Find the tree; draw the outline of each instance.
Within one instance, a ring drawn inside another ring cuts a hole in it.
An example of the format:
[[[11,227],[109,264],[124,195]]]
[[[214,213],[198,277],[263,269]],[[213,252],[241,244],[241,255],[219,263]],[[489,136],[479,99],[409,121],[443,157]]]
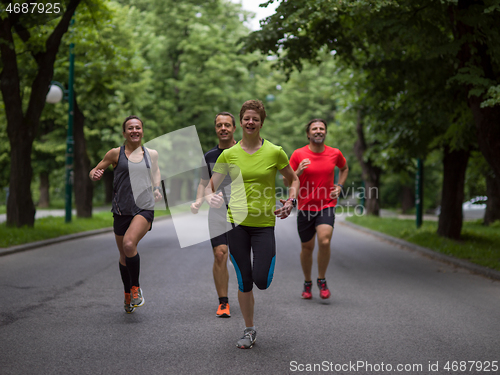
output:
[[[488,93],[492,93],[497,89],[500,78],[500,26],[498,22],[498,17],[500,10],[500,1],[479,2],[470,0],[458,0],[458,2],[450,1],[447,9],[455,41],[460,43],[456,56],[458,68],[455,78],[469,89],[469,95],[468,104],[473,114],[477,132],[479,148],[497,176],[500,176],[500,118],[500,105],[491,105],[488,101]]]
[[[486,184],[488,200],[484,218],[484,224],[487,225],[491,224],[500,219],[500,178],[491,171],[487,171],[486,176]]]
[[[151,75],[151,84],[148,90],[150,99],[141,109],[149,124],[144,126],[150,135],[157,136],[195,124],[203,149],[207,150],[213,147],[215,139],[213,128],[215,115],[219,112],[226,111],[235,113],[246,96],[246,87],[249,77],[243,56],[239,56],[236,41],[249,32],[239,20],[240,6],[229,1],[213,0],[206,1],[194,0],[181,2],[170,0],[153,1],[132,0],[123,2],[140,11],[140,16],[136,21],[141,23],[141,40],[138,47],[147,62]],[[172,192],[184,190],[193,193],[192,184],[182,188],[188,182],[186,178],[178,176],[165,182]],[[173,193],[169,195],[170,201],[181,199]],[[175,157],[182,157],[175,154],[171,163],[175,163]],[[153,128],[151,134],[149,128]]]
[[[464,200],[464,188],[465,174],[470,153],[470,150],[451,150],[449,146],[445,146],[443,161],[443,181],[441,205],[441,212],[446,212],[445,216],[442,213],[439,217],[437,233],[442,236],[456,240],[460,238],[463,220],[462,203]]]
[[[53,67],[61,40],[68,27],[72,17],[81,0],[68,0],[60,16],[53,20],[47,20],[45,15],[27,14],[11,12],[7,14],[3,12],[0,17],[0,53],[1,61],[0,86],[4,102],[7,121],[7,131],[11,148],[10,191],[7,207],[7,225],[20,227],[24,225],[33,226],[35,210],[30,189],[32,177],[31,155],[33,142],[37,132],[40,117],[45,104],[45,99],[53,74]],[[20,55],[19,49],[28,51],[37,67],[36,74],[31,80],[29,96],[24,104],[19,63]]]
[[[326,50],[331,51],[350,66],[364,69],[372,82],[368,86],[370,96],[384,92],[384,81],[389,94],[387,102],[393,101],[405,110],[392,117],[402,121],[391,127],[391,121],[381,121],[384,113],[377,109],[375,124],[381,123],[392,144],[400,144],[390,153],[400,156],[397,150],[408,147],[402,155],[412,155],[409,151],[418,149],[424,151],[433,138],[460,124],[469,125],[449,109],[450,104],[468,103],[474,115],[481,150],[493,168],[500,164],[500,158],[491,158],[499,151],[497,128],[491,129],[492,123],[498,123],[495,109],[484,108],[487,91],[494,102],[496,79],[499,71],[498,60],[500,51],[498,37],[499,26],[494,13],[499,10],[498,1],[475,5],[468,14],[465,10],[472,6],[472,2],[441,2],[426,1],[417,3],[406,1],[360,1],[354,2],[304,0],[280,3],[276,13],[266,20],[261,31],[255,32],[245,39],[245,51],[260,50],[265,53],[275,53],[278,57],[276,65],[287,71],[302,69],[302,59],[317,60],[318,55]],[[431,102],[440,114],[442,126],[437,134],[426,136],[425,125],[437,122],[408,120],[405,111],[425,118],[422,113],[435,114],[418,89],[418,85],[439,89],[430,94]],[[446,91],[447,106],[443,112],[437,104],[442,102],[438,97]],[[452,205],[456,208],[462,206],[456,195]],[[452,100],[449,93],[458,86],[457,94]],[[451,216],[453,211],[444,209],[443,217]],[[380,142],[378,147],[387,149],[387,142]],[[469,146],[463,145],[460,149],[467,151]],[[446,199],[452,199],[452,195],[442,195]],[[413,72],[423,72],[420,77]],[[417,104],[412,106],[408,99]],[[471,97],[467,101],[467,91]],[[404,142],[405,138],[413,142]],[[452,149],[459,149],[452,144]]]
[[[248,75],[244,57],[238,55],[237,40],[248,33],[239,18],[241,6],[228,1],[216,0],[205,1],[195,0],[180,2],[169,0],[153,1],[132,0],[123,2],[135,7],[141,11],[140,18],[144,24],[142,31],[142,41],[139,48],[148,63],[152,76],[151,86],[149,92],[151,99],[143,108],[144,116],[154,123],[158,136],[189,125],[196,125],[203,148],[207,150],[212,147],[214,142],[213,125],[215,114],[221,111],[235,112],[246,98]]]
[[[144,60],[140,55],[136,43],[138,39],[135,32],[141,27],[135,23],[139,17],[138,12],[112,1],[101,1],[97,7],[80,9],[75,19],[75,24],[63,40],[57,59],[54,78],[61,82],[67,81],[68,61],[67,54],[70,43],[74,43],[75,62],[74,87],[75,91],[73,135],[74,143],[74,182],[75,202],[77,217],[90,217],[92,212],[93,184],[87,176],[92,164],[95,165],[103,156],[103,149],[108,149],[122,142],[121,135],[121,120],[132,112],[140,115],[140,108],[147,99],[146,87],[149,83],[149,73]],[[65,130],[67,123],[67,114],[61,110],[67,105],[60,104],[45,107],[42,117],[58,125],[45,138],[61,144],[65,143]],[[34,160],[35,167],[57,158],[60,152],[54,149],[52,154],[46,154],[46,158],[41,158]],[[63,185],[64,181],[59,178],[55,185]]]

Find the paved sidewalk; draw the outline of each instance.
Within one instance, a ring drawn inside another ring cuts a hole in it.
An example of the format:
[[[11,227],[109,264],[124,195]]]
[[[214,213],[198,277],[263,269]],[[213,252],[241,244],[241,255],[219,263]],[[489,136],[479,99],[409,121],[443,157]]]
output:
[[[56,217],[61,216],[65,216],[65,209],[37,209],[35,215],[35,219],[39,219],[45,217],[54,216]],[[97,207],[93,209],[93,212],[111,211],[111,206],[100,206],[102,207]],[[7,214],[0,214],[0,223],[2,223],[6,221]],[[72,215],[76,215],[76,209],[72,209]]]

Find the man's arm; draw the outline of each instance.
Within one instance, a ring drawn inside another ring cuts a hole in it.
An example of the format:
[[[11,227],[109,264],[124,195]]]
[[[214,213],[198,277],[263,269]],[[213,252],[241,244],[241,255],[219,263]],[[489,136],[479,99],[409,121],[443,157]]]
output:
[[[205,198],[205,190],[210,180],[200,179],[199,185],[198,185],[197,189],[196,200],[191,205],[191,211],[193,214],[197,214],[199,210],[199,209],[203,203]]]
[[[215,194],[215,193],[223,181],[225,177],[225,175],[217,172],[213,172],[212,177],[209,182],[205,188],[205,198],[211,207],[216,208],[220,208],[224,202],[223,196],[222,192]]]
[[[150,154],[152,165],[152,177],[153,181],[152,181],[154,188],[154,193],[155,201],[157,202],[161,200],[162,199],[161,182],[161,173],[159,167],[158,159],[159,159],[158,153],[156,150],[152,150],[148,149],[148,150]]]
[[[347,162],[346,162],[344,166],[344,167],[339,169],[339,174],[338,183],[334,185],[334,188],[330,195],[331,199],[336,199],[339,197],[346,180],[348,176],[349,170]]]

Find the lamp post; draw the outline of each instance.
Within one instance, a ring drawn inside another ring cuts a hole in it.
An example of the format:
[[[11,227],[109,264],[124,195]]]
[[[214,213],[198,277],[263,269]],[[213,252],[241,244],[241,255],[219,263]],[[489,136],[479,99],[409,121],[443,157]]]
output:
[[[417,158],[417,170],[415,186],[416,188],[416,195],[415,199],[416,205],[416,225],[417,229],[422,226],[423,210],[423,162],[421,158]]]
[[[69,104],[68,111],[68,122],[66,144],[66,157],[65,168],[66,172],[65,187],[65,222],[68,223],[72,221],[72,202],[73,180],[74,182],[73,171],[74,143],[73,132],[74,102],[74,91],[73,87],[74,79],[74,62],[75,58],[74,53],[74,43],[71,43],[69,50],[69,77],[68,82],[67,99]],[[59,103],[63,98],[63,93],[64,91],[61,84],[57,82],[52,82],[46,100],[49,103]],[[70,25],[73,25],[74,20],[73,18]]]
[[[72,194],[74,177],[73,176],[73,165],[74,149],[73,128],[74,106],[74,92],[73,88],[74,78],[74,43],[70,43],[70,47],[69,64],[68,97],[69,106],[68,109],[68,121],[66,146],[66,178],[65,201],[65,222],[67,223],[71,222],[72,212]],[[74,23],[73,19],[70,23]]]

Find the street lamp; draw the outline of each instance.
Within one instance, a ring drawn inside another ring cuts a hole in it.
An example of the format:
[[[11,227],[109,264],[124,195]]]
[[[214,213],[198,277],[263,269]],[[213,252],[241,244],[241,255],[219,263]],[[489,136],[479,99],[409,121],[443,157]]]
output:
[[[63,86],[59,82],[53,81],[52,81],[50,86],[49,87],[49,91],[47,94],[46,98],[46,102],[52,104],[56,104],[60,102],[63,99],[64,95],[64,90]]]
[[[69,104],[68,111],[68,121],[66,147],[66,177],[65,200],[65,222],[67,223],[71,222],[72,216],[72,201],[73,179],[73,164],[74,150],[73,127],[74,105],[74,92],[73,88],[74,78],[74,43],[70,44],[68,89],[66,92],[59,82],[52,82],[47,95],[46,102],[54,104],[60,102],[63,98],[63,93],[67,93],[67,99]]]

